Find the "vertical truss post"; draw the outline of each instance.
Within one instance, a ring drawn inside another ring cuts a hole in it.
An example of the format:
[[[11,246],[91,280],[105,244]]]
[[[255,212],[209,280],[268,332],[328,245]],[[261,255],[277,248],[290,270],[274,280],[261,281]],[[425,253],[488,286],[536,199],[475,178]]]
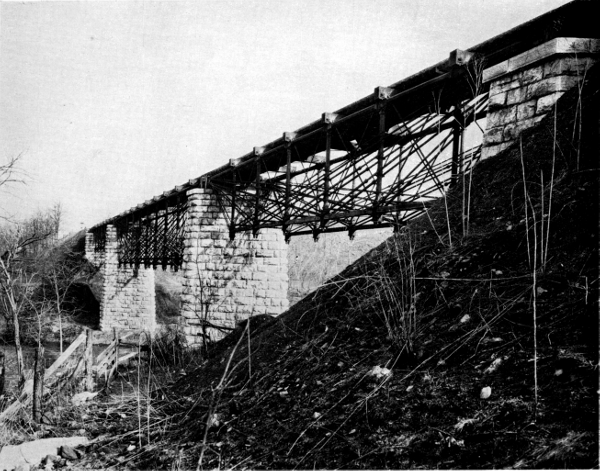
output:
[[[159,208],[157,203],[156,207],[156,211],[154,213],[154,227],[152,237],[153,246],[152,249],[152,268],[156,270],[158,263],[159,249],[158,251],[159,243],[158,225],[159,213]]]
[[[117,246],[118,252],[117,259],[117,263],[118,269],[125,265],[123,259],[123,245],[122,241],[124,240],[123,233],[124,235],[123,226],[123,220],[115,222],[117,241]],[[127,219],[127,215],[125,218],[125,224]]]
[[[235,212],[236,206],[236,191],[237,193],[236,185],[236,181],[237,171],[234,169],[232,173],[232,183],[231,206],[231,213],[229,229],[229,238],[232,242],[235,238],[236,227],[235,223],[236,211]],[[230,165],[234,167],[234,159],[230,160]]]
[[[144,247],[145,251],[144,256],[144,268],[149,268],[151,259],[150,254],[151,254],[152,242],[150,236],[151,229],[150,222],[150,211],[147,207],[144,213],[145,213],[144,228]]]
[[[289,242],[288,222],[290,218],[291,183],[291,170],[292,148],[292,142],[297,133],[285,132],[283,135],[286,151],[286,178],[285,191],[284,212],[282,228],[287,242]]]
[[[175,224],[176,228],[175,233],[174,247],[173,264],[175,271],[178,271],[180,265],[181,265],[183,257],[183,247],[180,246],[184,243],[181,239],[185,238],[185,233],[183,238],[180,236],[181,224],[181,215],[183,210],[181,207],[181,195],[179,192],[176,197],[175,210]]]
[[[398,147],[398,184],[397,197],[396,201],[399,207],[402,201],[403,191],[403,183],[402,174],[405,162],[402,157],[403,148],[401,144]],[[400,212],[396,210],[395,217],[394,232],[396,232],[396,228],[399,228],[401,224]]]
[[[138,212],[135,212],[133,216],[133,220],[135,243],[134,268],[139,268],[141,261],[141,243],[142,235],[140,217]]]
[[[261,168],[261,154],[264,152],[264,148],[256,147],[254,149],[254,155],[256,159],[256,178],[255,187],[256,185],[255,203],[252,233],[254,238],[258,237],[259,225],[260,198],[260,192],[261,182],[260,178]]]
[[[324,229],[327,220],[325,219],[329,212],[330,175],[331,145],[332,123],[336,120],[336,115],[332,113],[323,113],[322,118],[325,127],[326,151],[324,169],[323,205],[321,213],[320,229]]]
[[[375,198],[373,206],[373,219],[374,223],[377,223],[379,219],[379,209],[382,190],[383,168],[385,156],[384,155],[385,145],[384,138],[385,140],[386,124],[385,120],[386,108],[386,100],[390,97],[392,90],[391,88],[383,87],[376,87],[375,92],[378,102],[379,125],[378,130],[378,137],[379,141],[378,145],[376,183],[376,189]]]
[[[129,269],[133,267],[132,254],[133,250],[131,238],[131,232],[133,232],[130,227],[133,223],[133,214],[127,214],[125,222],[125,233],[122,239],[125,244],[121,243],[119,249],[119,259],[123,258],[123,266],[129,265]]]
[[[351,184],[350,199],[350,207],[355,208],[355,193],[357,176],[358,174],[356,166],[356,162],[358,158],[360,151],[360,147],[358,143],[350,142],[353,147],[350,151],[351,152],[352,170]],[[351,217],[350,219],[349,217],[347,226],[349,239],[352,241],[354,240],[356,229]]]
[[[166,270],[168,263],[168,242],[169,216],[168,218],[169,212],[169,208],[168,199],[165,199],[164,206],[164,215],[163,232],[163,236],[162,259],[162,267],[163,271]]]
[[[464,126],[464,117],[459,102],[454,106],[453,117],[454,119],[452,129],[452,154],[451,177],[451,186],[455,185],[457,181],[459,173],[463,173],[462,162],[463,130]]]

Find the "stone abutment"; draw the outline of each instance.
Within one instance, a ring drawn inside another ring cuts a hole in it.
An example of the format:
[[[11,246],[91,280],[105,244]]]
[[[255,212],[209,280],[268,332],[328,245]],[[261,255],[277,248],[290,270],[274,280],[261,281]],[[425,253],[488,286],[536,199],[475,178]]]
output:
[[[489,100],[486,129],[483,141],[482,158],[490,157],[517,143],[520,135],[523,131],[535,126],[547,115],[552,112],[557,101],[566,91],[580,85],[588,69],[598,61],[600,52],[600,40],[580,38],[556,38],[541,45],[487,69],[483,73],[483,83],[490,83]]]

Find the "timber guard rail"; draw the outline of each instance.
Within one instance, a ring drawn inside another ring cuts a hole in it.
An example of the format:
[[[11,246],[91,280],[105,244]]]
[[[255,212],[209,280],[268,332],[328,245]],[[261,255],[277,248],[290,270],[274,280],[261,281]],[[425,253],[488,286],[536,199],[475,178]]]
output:
[[[120,264],[180,268],[182,259],[187,201],[186,192],[194,188],[211,189],[217,194],[221,210],[227,218],[231,240],[239,232],[250,232],[255,235],[263,228],[282,228],[287,240],[293,235],[312,234],[315,239],[323,232],[347,231],[351,239],[357,229],[388,227],[398,228],[418,215],[472,167],[481,156],[481,142],[487,105],[488,84],[482,84],[482,70],[557,37],[599,37],[593,0],[576,0],[570,3],[521,25],[465,51],[454,50],[448,59],[388,87],[379,87],[370,95],[293,132],[284,132],[282,137],[222,166],[93,227],[96,252],[104,249],[106,225],[111,224],[117,228]]]

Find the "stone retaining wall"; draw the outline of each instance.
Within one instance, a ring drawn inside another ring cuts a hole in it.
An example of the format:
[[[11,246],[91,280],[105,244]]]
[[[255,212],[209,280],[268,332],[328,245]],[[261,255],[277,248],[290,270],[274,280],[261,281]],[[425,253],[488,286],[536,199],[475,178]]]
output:
[[[185,232],[184,263],[183,267],[184,281],[182,300],[182,311],[185,332],[189,343],[201,343],[206,338],[217,339],[222,337],[239,322],[254,315],[265,314],[276,315],[285,311],[289,305],[287,297],[288,281],[287,247],[281,230],[261,230],[256,239],[249,234],[237,234],[234,241],[230,241],[226,217],[220,209],[216,195],[209,189],[193,189],[188,192],[188,209]]]
[[[597,61],[600,50],[600,40],[575,38],[557,38],[485,70],[483,76],[483,82],[490,82],[489,100],[486,130],[483,141],[482,158],[487,158],[497,154],[516,142],[521,132],[536,125],[553,109],[558,99],[568,90],[580,84],[587,70]]]

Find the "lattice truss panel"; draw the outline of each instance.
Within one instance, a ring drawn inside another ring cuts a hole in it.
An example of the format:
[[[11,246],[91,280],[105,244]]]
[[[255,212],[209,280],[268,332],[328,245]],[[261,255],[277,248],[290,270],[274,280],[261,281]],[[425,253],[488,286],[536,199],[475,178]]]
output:
[[[417,107],[412,106],[410,115],[403,115],[400,104],[385,98],[385,89],[379,91],[382,100],[350,116],[342,117],[327,113],[323,115],[321,129],[298,137],[293,133],[284,133],[285,145],[269,150],[255,149],[256,159],[238,164],[232,160],[232,169],[227,175],[212,179],[209,183],[218,193],[222,210],[228,217],[231,237],[242,231],[257,231],[262,228],[281,227],[288,236],[311,233],[316,237],[322,232],[348,231],[350,236],[358,229],[380,227],[399,226],[422,212],[433,200],[442,196],[459,174],[469,171],[474,163],[479,159],[487,104],[487,92],[458,102],[441,112],[439,96],[433,94],[431,100]],[[272,171],[274,160],[280,167]]]
[[[94,252],[102,252],[105,250],[106,240],[106,226],[100,226],[90,230],[93,235],[94,245]]]
[[[143,211],[136,212],[116,222],[119,259],[119,265],[124,266],[138,267],[142,265],[146,268],[160,266],[164,269],[169,266],[176,270],[180,268],[183,260],[184,240],[184,229],[187,212],[187,201],[184,195],[176,195],[178,196],[146,206]],[[103,232],[105,235],[105,227],[102,227]],[[105,250],[103,246],[100,250]]]

